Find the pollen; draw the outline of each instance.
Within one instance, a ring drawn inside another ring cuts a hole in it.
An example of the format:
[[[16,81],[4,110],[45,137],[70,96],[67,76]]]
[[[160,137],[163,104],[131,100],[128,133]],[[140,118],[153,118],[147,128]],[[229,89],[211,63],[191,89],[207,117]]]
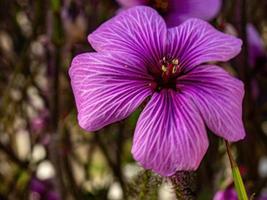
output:
[[[177,71],[177,66],[174,66],[172,70],[172,74],[175,74]]]
[[[162,68],[161,68],[163,72],[167,72],[167,67],[164,65],[162,65]]]
[[[179,64],[179,60],[177,59],[173,59],[172,62],[172,64],[177,65]]]

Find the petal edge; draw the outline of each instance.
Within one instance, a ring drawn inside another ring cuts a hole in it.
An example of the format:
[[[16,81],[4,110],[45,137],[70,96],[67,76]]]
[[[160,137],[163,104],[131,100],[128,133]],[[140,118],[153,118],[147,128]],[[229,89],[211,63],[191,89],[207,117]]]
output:
[[[176,171],[187,170],[196,170],[205,154],[208,147],[208,140],[203,120],[194,105],[192,101],[185,96],[177,93],[171,90],[164,90],[159,93],[155,93],[152,98],[139,117],[134,136],[132,151],[134,157],[145,169],[150,169],[163,176],[172,176]]]
[[[233,77],[225,71],[219,67],[211,65],[202,65],[194,68],[191,72],[177,80],[177,87],[181,89],[184,93],[191,97],[197,107],[209,129],[217,135],[222,137],[227,140],[233,142],[243,139],[245,136],[245,131],[244,126],[242,120],[242,105],[244,94],[244,84],[239,80]]]

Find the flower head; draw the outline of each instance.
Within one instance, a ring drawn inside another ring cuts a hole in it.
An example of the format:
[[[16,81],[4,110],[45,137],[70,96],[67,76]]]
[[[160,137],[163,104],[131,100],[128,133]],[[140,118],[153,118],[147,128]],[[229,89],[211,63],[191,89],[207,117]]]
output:
[[[267,57],[266,52],[264,47],[264,43],[260,35],[256,29],[252,24],[248,24],[246,28],[247,30],[248,39],[249,51],[249,61],[250,65],[255,66],[257,62],[261,62],[265,59],[266,61]]]
[[[213,200],[238,200],[238,196],[237,193],[233,187],[229,187],[229,188],[217,192],[214,197]],[[259,200],[267,200],[267,197],[263,195],[258,196],[260,197],[254,198],[252,199]]]
[[[238,197],[236,192],[234,188],[232,187],[230,187],[225,190],[218,191],[215,195],[213,199],[214,200],[238,200]]]
[[[32,131],[38,134],[42,132],[46,127],[47,123],[48,125],[49,119],[49,111],[47,109],[43,109],[39,115],[31,119],[30,123],[30,127]]]
[[[189,18],[194,17],[199,18],[205,20],[209,20],[215,17],[218,13],[221,7],[222,1],[220,0],[183,0],[117,0],[123,8],[128,8],[139,5],[146,5],[151,7],[157,10],[165,19],[168,26],[171,27],[178,25],[182,22]]]
[[[42,181],[34,177],[31,179],[30,186],[30,190],[32,194],[33,195],[36,197],[32,199],[36,199],[53,200],[60,200],[59,194],[53,190],[52,184],[50,180]]]
[[[151,169],[161,175],[169,176],[180,170],[193,170],[197,169],[208,147],[208,140],[204,124],[216,134],[230,141],[236,141],[242,139],[245,135],[241,118],[242,112],[242,101],[244,93],[242,82],[232,77],[222,69],[207,62],[218,61],[227,61],[239,53],[241,46],[241,41],[235,37],[221,33],[204,21],[197,19],[189,19],[180,26],[168,29],[162,17],[153,9],[143,6],[139,6],[124,11],[99,27],[96,31],[89,35],[89,42],[97,52],[80,54],[73,59],[69,73],[78,111],[78,120],[81,127],[88,131],[95,131],[109,124],[123,119],[130,115],[145,99],[150,98],[139,118],[135,131],[132,150],[133,157],[147,169]]]

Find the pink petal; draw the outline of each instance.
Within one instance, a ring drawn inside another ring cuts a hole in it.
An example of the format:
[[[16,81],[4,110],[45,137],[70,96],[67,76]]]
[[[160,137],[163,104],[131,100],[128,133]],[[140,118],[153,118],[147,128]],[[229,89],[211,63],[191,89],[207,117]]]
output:
[[[148,1],[149,0],[117,0],[118,3],[122,6],[126,8],[129,8],[135,6],[141,5],[145,5]]]
[[[132,151],[134,157],[145,169],[150,169],[163,176],[172,176],[176,171],[183,170],[196,170],[198,167],[208,147],[208,141],[203,121],[198,111],[192,101],[185,96],[172,90],[163,90],[159,93],[155,93],[141,114],[136,127],[133,144]]]
[[[167,31],[166,25],[164,21],[154,9],[144,6],[138,6],[121,12],[116,16],[102,25],[94,32],[88,36],[88,40],[94,49],[99,52],[107,51],[110,52],[126,52],[130,54],[134,55],[144,60],[148,66],[157,66],[160,59],[164,56]]]
[[[185,66],[190,68],[203,63],[213,61],[227,61],[235,56],[240,52],[241,48],[242,41],[233,36],[228,35],[218,31],[206,22],[199,19],[190,19],[185,22],[179,26],[174,28],[169,29],[168,33],[169,41],[168,48],[170,55],[176,56],[180,61],[181,65]]]
[[[152,93],[149,84],[151,77],[146,73],[146,69],[143,64],[136,58],[127,54],[117,53],[116,55],[105,53],[85,53],[77,56],[73,59],[69,73],[71,78],[71,82],[78,110],[78,119],[80,126],[88,131],[95,131],[111,123],[124,119],[130,114],[141,104],[144,99]]]
[[[218,191],[215,195],[213,199],[214,200],[238,200],[238,197],[236,192],[234,188],[230,187],[232,188],[227,188],[226,190]]]
[[[194,102],[198,108],[208,128],[216,134],[230,141],[237,141],[245,137],[245,133],[242,120],[242,103],[244,95],[244,87],[242,82],[235,78],[231,76],[226,72],[222,69],[216,66],[208,65],[202,65],[195,68],[187,74],[177,79],[177,87],[184,93],[191,97]]]
[[[169,27],[173,27],[178,25],[187,19],[192,18],[199,18],[203,20],[210,20],[214,18],[219,12],[221,8],[222,2],[222,0],[173,0],[169,0],[169,4],[170,10],[168,14],[165,18],[167,23]]]
[[[249,51],[249,61],[252,66],[256,64],[257,60],[258,59],[262,57],[266,56],[265,48],[264,47],[264,43],[259,33],[253,25],[254,24],[248,24],[246,28],[247,30],[248,39]]]

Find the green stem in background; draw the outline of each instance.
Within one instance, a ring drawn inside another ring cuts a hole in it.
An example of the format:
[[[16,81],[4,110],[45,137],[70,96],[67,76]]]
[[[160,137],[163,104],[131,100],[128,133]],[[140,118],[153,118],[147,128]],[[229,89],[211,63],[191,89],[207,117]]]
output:
[[[231,152],[230,146],[229,142],[225,140],[225,143],[228,157],[231,165],[232,173],[234,181],[235,188],[237,192],[239,200],[248,200],[248,198],[246,190],[240,173],[237,163],[235,161]]]

